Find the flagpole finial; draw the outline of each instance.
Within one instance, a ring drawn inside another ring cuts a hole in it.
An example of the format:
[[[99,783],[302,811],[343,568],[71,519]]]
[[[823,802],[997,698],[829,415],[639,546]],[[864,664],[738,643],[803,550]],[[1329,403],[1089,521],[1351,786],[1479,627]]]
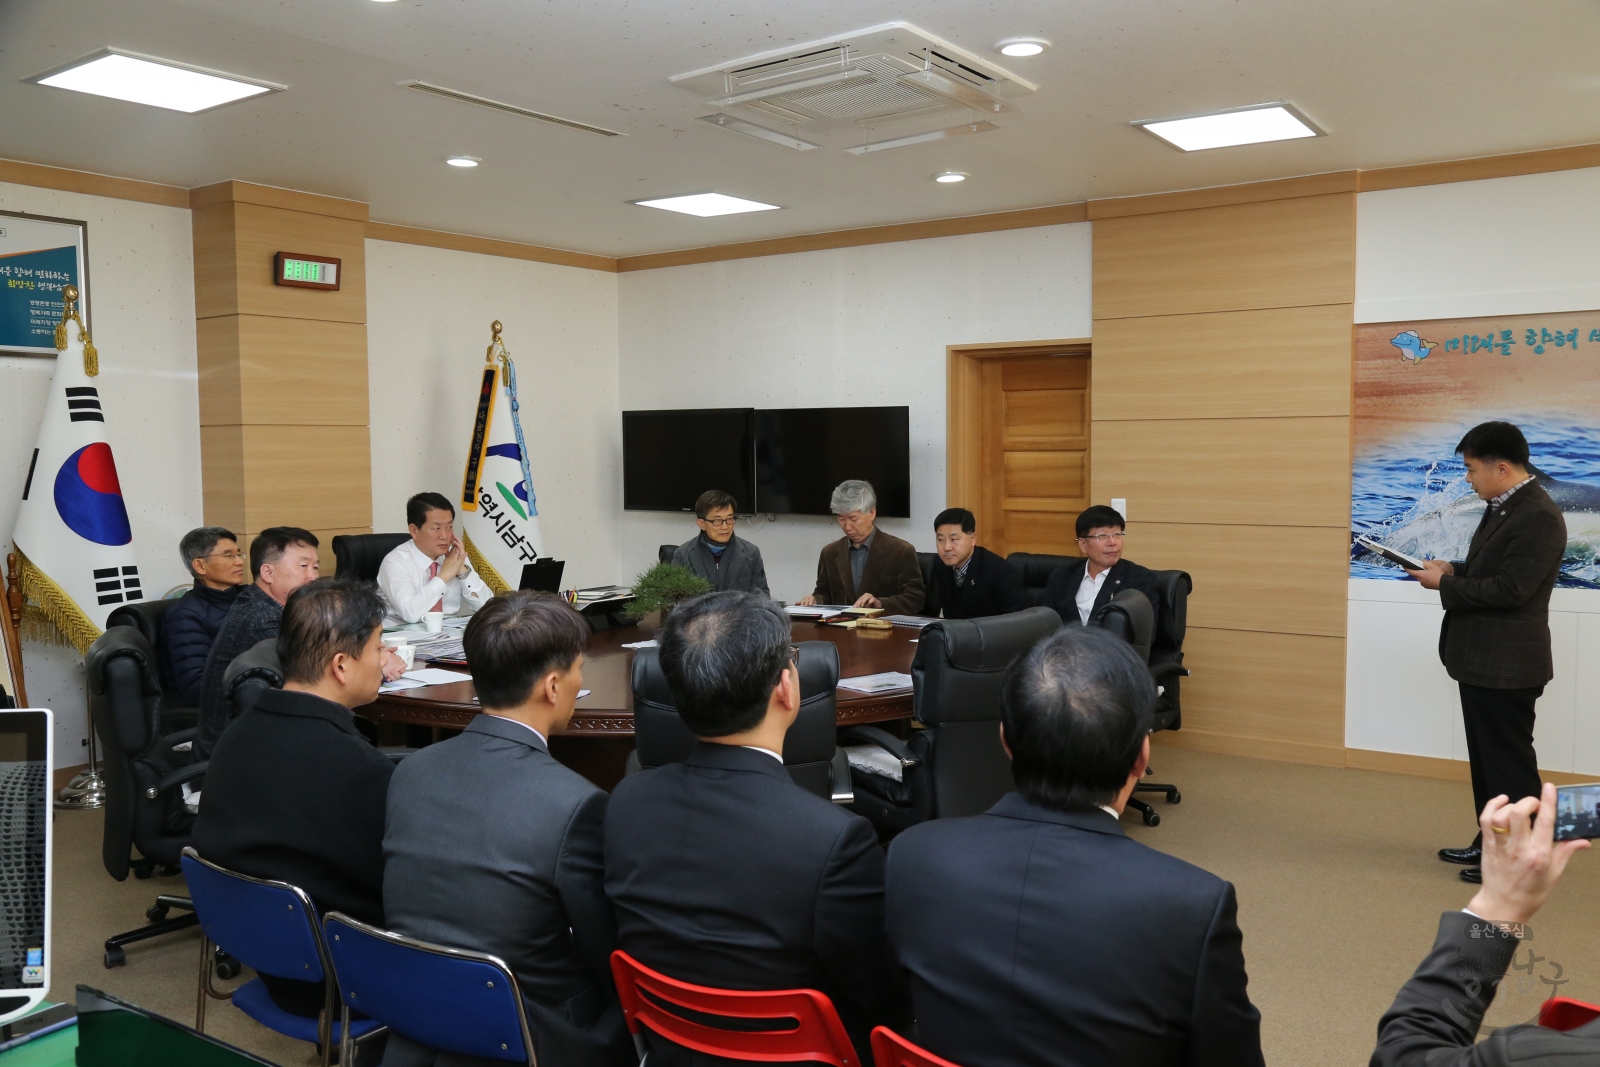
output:
[[[491,325],[491,342],[486,351],[486,365],[495,363],[497,356],[505,353],[505,348],[501,334],[503,329],[502,323],[498,320],[494,320]]]
[[[98,375],[98,356],[78,310],[75,306],[81,296],[77,287],[69,283],[62,288],[63,308],[62,320],[56,325],[55,336],[55,346],[58,351],[64,351],[67,347],[67,323],[72,320],[79,325],[79,339],[84,345],[84,368],[87,376],[94,377]]]

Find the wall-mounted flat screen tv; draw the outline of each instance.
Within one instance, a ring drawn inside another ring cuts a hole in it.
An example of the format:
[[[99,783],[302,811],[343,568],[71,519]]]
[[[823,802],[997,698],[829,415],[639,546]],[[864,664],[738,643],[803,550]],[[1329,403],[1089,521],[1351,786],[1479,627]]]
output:
[[[691,512],[697,498],[708,489],[720,489],[735,496],[738,513],[749,514],[755,511],[751,429],[752,411],[747,408],[623,411],[624,509]]]
[[[765,513],[829,515],[832,490],[841,482],[851,478],[868,480],[876,490],[880,517],[910,517],[909,432],[909,407],[888,407],[757,409],[754,413],[755,511]]]

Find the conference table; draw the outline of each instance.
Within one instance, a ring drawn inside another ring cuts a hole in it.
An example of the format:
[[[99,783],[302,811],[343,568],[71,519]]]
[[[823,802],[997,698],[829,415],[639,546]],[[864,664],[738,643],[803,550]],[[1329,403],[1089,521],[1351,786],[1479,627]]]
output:
[[[640,623],[593,632],[582,665],[586,695],[578,700],[571,724],[551,737],[551,755],[607,790],[621,779],[627,755],[633,747],[631,672],[634,650],[622,646],[657,638],[658,628]],[[798,619],[791,624],[794,642],[828,640],[838,648],[841,679],[892,671],[909,672],[920,630],[899,625],[888,631],[846,629]],[[388,722],[460,730],[481,712],[470,680],[383,693],[374,703],[356,709],[356,713],[376,723]],[[840,725],[889,722],[910,719],[912,690],[907,688],[869,695],[842,688],[837,691],[837,719]]]

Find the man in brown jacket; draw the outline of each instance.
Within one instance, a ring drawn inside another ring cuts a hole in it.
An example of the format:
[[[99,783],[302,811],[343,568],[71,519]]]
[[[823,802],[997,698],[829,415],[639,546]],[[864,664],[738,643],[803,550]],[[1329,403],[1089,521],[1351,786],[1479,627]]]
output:
[[[1514,802],[1540,794],[1541,784],[1533,741],[1536,701],[1553,675],[1548,606],[1568,540],[1562,512],[1528,471],[1529,449],[1522,431],[1508,422],[1486,422],[1471,429],[1456,447],[1465,462],[1467,482],[1488,504],[1463,562],[1429,561],[1425,570],[1409,572],[1425,587],[1439,590],[1445,613],[1439,644],[1441,661],[1459,686],[1470,764],[1476,814],[1500,794]],[[1470,865],[1460,873],[1463,881],[1480,883],[1481,834],[1467,849],[1440,849],[1442,861]]]
[[[877,495],[869,482],[847,479],[834,490],[829,505],[845,536],[825,547],[820,554],[815,592],[799,601],[799,605],[832,604],[883,609],[886,614],[915,614],[923,608],[925,593],[916,552],[911,544],[875,528]]]

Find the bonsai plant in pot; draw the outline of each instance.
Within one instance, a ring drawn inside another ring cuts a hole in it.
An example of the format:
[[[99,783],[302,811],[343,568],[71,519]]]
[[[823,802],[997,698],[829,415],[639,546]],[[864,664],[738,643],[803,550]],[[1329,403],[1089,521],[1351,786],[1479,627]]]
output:
[[[664,623],[672,608],[679,601],[711,590],[710,584],[685,567],[661,562],[638,576],[632,590],[634,598],[626,613],[631,620],[638,620],[653,612],[660,611],[660,621]]]

